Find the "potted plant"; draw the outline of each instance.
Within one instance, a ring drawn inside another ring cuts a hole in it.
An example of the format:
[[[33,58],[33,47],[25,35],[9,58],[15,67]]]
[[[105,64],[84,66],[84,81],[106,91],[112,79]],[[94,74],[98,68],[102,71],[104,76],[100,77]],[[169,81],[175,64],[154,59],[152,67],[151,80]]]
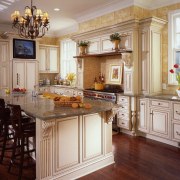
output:
[[[77,44],[80,49],[80,55],[82,55],[86,53],[86,49],[90,42],[88,41],[81,41],[77,43]]]
[[[110,35],[110,39],[114,44],[115,48],[114,46],[114,49],[117,50],[119,49],[119,44],[121,39],[121,35],[120,37],[119,33],[115,32],[117,33],[114,33]]]

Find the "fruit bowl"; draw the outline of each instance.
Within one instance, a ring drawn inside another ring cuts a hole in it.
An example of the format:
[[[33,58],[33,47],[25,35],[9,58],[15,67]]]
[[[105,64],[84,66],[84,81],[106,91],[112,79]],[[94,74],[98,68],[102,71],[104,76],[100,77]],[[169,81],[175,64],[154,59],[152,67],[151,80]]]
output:
[[[26,89],[24,88],[20,89],[22,88],[13,88],[12,93],[15,94],[25,94],[26,93]]]

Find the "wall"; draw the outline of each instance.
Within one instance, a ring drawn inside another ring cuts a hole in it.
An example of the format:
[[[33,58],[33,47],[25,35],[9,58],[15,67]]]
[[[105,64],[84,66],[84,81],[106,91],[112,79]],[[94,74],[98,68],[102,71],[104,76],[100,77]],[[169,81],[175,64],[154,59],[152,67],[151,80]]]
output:
[[[84,22],[79,24],[79,29],[78,33],[82,33],[83,32],[92,30],[111,25],[121,22],[136,18],[138,19],[142,19],[148,17],[155,16],[163,19],[168,20],[168,12],[173,10],[180,9],[180,3],[176,3],[176,4],[171,5],[160,8],[153,10],[148,10],[140,7],[134,6],[133,6],[123,9],[107,14],[91,20]],[[175,89],[178,87],[173,85],[168,85],[168,35],[168,25],[167,23],[163,29],[162,44],[162,78],[163,76],[162,82],[167,84],[167,89],[162,91],[165,94],[175,94]]]
[[[153,10],[148,10],[140,7],[134,6],[129,7],[110,13],[107,14],[79,24],[79,29],[77,33],[81,33],[112,25],[125,21],[137,18],[137,19],[141,19],[152,16],[156,16],[163,19],[168,20],[168,12],[173,10],[180,9],[180,3],[178,3],[160,8]],[[163,29],[162,46],[162,74],[163,80],[162,78],[163,83],[169,84],[168,83],[168,25],[167,23]],[[175,86],[167,85],[167,89],[162,91],[164,92],[162,93],[169,94],[174,94],[177,87]],[[71,37],[71,34],[69,34],[51,41],[50,39],[41,41],[49,44],[50,42],[57,43],[57,41],[59,46],[59,40]]]
[[[164,92],[162,93],[169,94],[175,94],[175,90],[177,87],[178,86],[168,85],[168,72],[169,74],[168,65],[168,25],[167,23],[163,29],[162,40],[163,40],[162,45],[162,77],[163,77],[162,81],[167,84],[167,89],[162,91]],[[169,11],[180,9],[180,3],[178,3],[176,4],[160,8],[153,10],[152,10],[151,14],[152,16],[156,16],[163,19],[168,20],[168,12],[171,12]]]

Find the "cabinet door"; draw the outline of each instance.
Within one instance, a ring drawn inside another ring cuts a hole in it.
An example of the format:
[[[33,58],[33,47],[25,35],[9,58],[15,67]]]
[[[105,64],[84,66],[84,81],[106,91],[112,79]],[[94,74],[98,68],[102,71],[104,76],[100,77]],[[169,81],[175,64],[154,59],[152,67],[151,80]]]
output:
[[[161,137],[168,138],[169,140],[170,136],[170,110],[168,109],[164,109],[166,108],[162,109],[152,108],[150,110],[150,134],[153,134]]]
[[[39,64],[39,71],[40,73],[44,73],[48,70],[47,67],[47,61],[46,63],[47,59],[46,61],[47,57],[47,48],[45,47],[40,47],[39,51],[40,55]]]
[[[109,35],[102,37],[101,40],[101,52],[112,52],[113,48],[113,44],[110,40],[110,39]]]
[[[13,62],[13,88],[18,88],[16,87],[22,88],[26,88],[25,83],[25,78],[26,80],[25,73],[25,62],[18,61],[14,61],[16,62]]]
[[[100,52],[100,38],[96,38],[92,39],[89,39],[90,45],[88,46],[88,50],[87,50],[89,54],[101,53]]]
[[[149,131],[149,124],[148,109],[148,100],[146,99],[140,99],[139,102],[139,111],[138,126],[138,130],[142,131],[143,132],[148,133]]]
[[[49,61],[48,65],[49,63],[49,69],[48,67],[49,72],[54,73],[58,73],[59,72],[58,65],[58,49],[56,48],[50,47],[49,50],[49,60],[47,61]]]
[[[132,94],[133,92],[133,72],[129,71],[124,71],[124,92],[127,94]]]
[[[0,42],[0,88],[10,88],[9,79],[9,66],[10,68],[9,59],[9,43],[5,41],[1,41],[3,42]]]
[[[35,86],[37,82],[36,81],[37,74],[36,69],[36,62],[26,62],[26,89],[29,90],[29,91],[34,89],[34,84]]]

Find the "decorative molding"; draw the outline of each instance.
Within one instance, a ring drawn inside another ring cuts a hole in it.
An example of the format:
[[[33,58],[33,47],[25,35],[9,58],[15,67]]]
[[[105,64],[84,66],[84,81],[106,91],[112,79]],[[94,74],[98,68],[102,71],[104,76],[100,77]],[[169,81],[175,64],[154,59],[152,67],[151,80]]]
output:
[[[132,135],[136,135],[136,111],[131,111],[132,113],[131,112],[132,116],[131,120],[132,124]]]
[[[112,110],[106,111],[106,119],[107,123],[112,123],[113,119],[115,116],[120,110],[120,108],[118,107],[113,107]]]
[[[55,126],[55,121],[42,121],[42,135],[43,139],[48,138],[51,134],[52,127]]]
[[[125,63],[125,66],[129,68],[132,66],[133,62],[131,53],[122,53],[122,59]]]
[[[105,27],[99,28],[98,29],[85,32],[76,34],[71,36],[71,39],[77,42],[79,40],[94,38],[104,35],[110,34],[115,32],[119,32],[120,34],[128,31],[132,31],[136,29],[138,30],[139,26],[139,20],[137,19],[133,19],[131,20],[130,20],[113,25]]]

